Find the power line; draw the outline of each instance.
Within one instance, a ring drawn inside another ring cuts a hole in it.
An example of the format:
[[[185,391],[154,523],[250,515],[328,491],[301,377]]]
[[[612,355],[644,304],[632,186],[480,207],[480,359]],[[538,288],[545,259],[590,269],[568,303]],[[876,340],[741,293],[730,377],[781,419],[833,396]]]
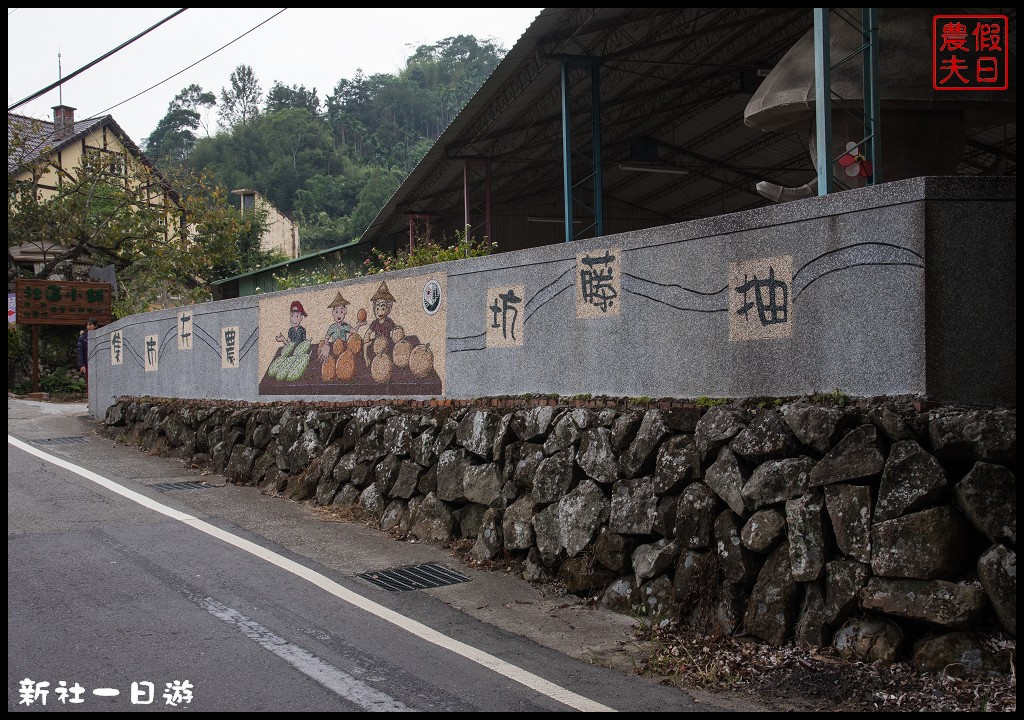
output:
[[[284,12],[288,8],[284,8],[273,15],[204,57],[161,81],[130,97],[102,111],[91,116],[93,118],[104,115],[111,110],[136,98],[176,77],[209,58],[252,32]]]
[[[163,24],[184,12],[188,8],[181,8],[162,20],[110,51],[68,75],[66,78],[62,78],[46,87],[36,92],[13,105],[9,106],[8,111],[10,112],[24,104],[33,100],[57,87],[126,47]]]

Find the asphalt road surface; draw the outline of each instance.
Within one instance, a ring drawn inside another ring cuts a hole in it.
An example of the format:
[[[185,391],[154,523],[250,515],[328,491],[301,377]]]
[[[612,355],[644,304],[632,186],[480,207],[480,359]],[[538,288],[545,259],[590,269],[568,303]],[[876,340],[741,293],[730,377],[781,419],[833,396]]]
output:
[[[163,711],[729,711],[757,709],[667,687],[631,673],[636,654],[631,618],[591,608],[575,597],[555,597],[511,574],[474,569],[437,545],[397,541],[360,523],[325,521],[308,505],[262,495],[256,488],[230,485],[221,477],[190,469],[177,459],[153,457],[100,436],[84,404],[59,404],[8,398],[8,710]],[[372,574],[431,564],[447,571],[449,584],[418,590],[388,590],[366,578]]]

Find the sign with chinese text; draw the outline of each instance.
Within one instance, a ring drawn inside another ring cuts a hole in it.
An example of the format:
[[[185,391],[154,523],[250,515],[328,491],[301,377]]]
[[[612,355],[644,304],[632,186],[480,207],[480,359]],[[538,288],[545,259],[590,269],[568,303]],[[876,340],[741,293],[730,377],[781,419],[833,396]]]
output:
[[[236,369],[238,366],[238,344],[239,326],[226,326],[222,327],[221,338],[221,367],[224,369]]]
[[[110,340],[111,364],[114,365],[122,365],[124,360],[123,349],[123,337],[121,329],[111,333]]]
[[[621,252],[617,249],[603,249],[577,255],[576,302],[578,318],[592,318],[619,315],[621,286],[620,257]]]
[[[159,349],[158,344],[158,335],[149,335],[145,337],[144,354],[144,369],[148,372],[158,370]]]
[[[933,90],[981,91],[1004,90],[1008,88],[1009,57],[1008,52],[1008,19],[1006,15],[934,15],[932,22],[933,44],[932,48]]]
[[[738,341],[792,338],[792,301],[790,295],[793,275],[791,255],[729,263],[729,310],[730,316],[729,341]]]
[[[178,312],[177,333],[177,350],[191,350],[193,346],[192,341],[193,313],[189,308]]]
[[[23,324],[58,325],[86,325],[88,318],[95,318],[100,326],[111,322],[111,285],[107,283],[27,279],[17,278],[16,283],[17,322]]]
[[[523,285],[489,288],[487,298],[488,302],[486,332],[486,347],[506,347],[521,346],[523,342],[523,314],[525,289]]]

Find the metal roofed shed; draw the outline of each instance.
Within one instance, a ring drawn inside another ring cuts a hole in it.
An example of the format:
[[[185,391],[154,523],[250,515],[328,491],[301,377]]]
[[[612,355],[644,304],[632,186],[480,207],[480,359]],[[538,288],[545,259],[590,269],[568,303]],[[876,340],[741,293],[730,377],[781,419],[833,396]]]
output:
[[[807,132],[750,126],[745,120],[748,104],[780,62],[814,27],[813,8],[545,8],[364,231],[357,246],[392,250],[409,246],[412,221],[429,221],[431,238],[451,240],[468,225],[473,238],[487,237],[502,252],[655,227],[774,205],[757,187],[762,181],[789,189],[812,183],[817,175]],[[1011,85],[999,104],[1014,111],[999,118],[975,116],[963,135],[965,146],[954,173],[1015,175],[1015,81]],[[1015,58],[1015,9],[970,9],[970,13],[998,13],[1008,15],[1010,55]],[[887,13],[882,10],[879,55],[883,74],[894,53],[887,53]],[[860,11],[832,9],[832,30],[838,34]],[[929,69],[931,57],[921,57],[922,72]],[[930,27],[922,41],[930,43]],[[885,148],[885,124],[880,133]]]
[[[708,217],[772,204],[754,188],[762,179],[792,187],[816,177],[805,135],[752,128],[744,123],[745,107],[772,69],[813,26],[811,8],[545,8],[370,225],[362,239],[378,246],[399,245],[407,238],[407,213],[429,213],[439,234],[463,227],[468,213],[472,232],[488,235],[502,251],[549,244],[567,239],[560,223],[529,222],[527,218],[564,219],[563,157],[571,156],[574,240]],[[994,125],[969,128],[967,150],[956,172],[980,175],[1000,166],[1003,174],[1015,174],[1015,116]],[[596,233],[592,203],[595,172],[600,174],[603,227]],[[1009,46],[1015,50],[1015,10],[1011,9]],[[568,109],[569,142],[563,137],[562,106]],[[881,65],[886,68],[886,29],[882,29]],[[838,16],[831,22],[836,33],[845,21]],[[594,132],[598,132],[599,156],[594,153]],[[484,232],[488,205],[490,232]],[[928,71],[930,56],[920,60]]]

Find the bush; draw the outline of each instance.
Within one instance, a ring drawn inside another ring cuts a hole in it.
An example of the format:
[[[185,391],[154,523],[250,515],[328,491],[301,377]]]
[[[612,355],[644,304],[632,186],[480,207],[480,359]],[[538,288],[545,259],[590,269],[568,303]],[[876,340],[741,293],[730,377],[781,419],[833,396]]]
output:
[[[384,252],[377,248],[371,250],[374,257],[366,260],[364,264],[363,273],[369,275],[473,257],[490,255],[498,244],[487,242],[486,238],[479,240],[469,237],[465,231],[456,231],[456,239],[454,243],[438,243],[421,241],[414,244],[413,250],[399,250],[393,255]]]
[[[44,391],[52,395],[59,395],[82,394],[86,393],[86,385],[83,381],[71,378],[68,374],[66,368],[60,368],[40,379],[40,388]]]
[[[329,283],[356,277],[360,277],[455,260],[490,255],[497,246],[486,239],[478,240],[468,237],[466,231],[456,231],[455,242],[427,242],[420,239],[411,250],[398,250],[393,254],[371,247],[371,256],[353,273],[338,259],[331,267],[292,274],[273,275],[275,291]]]
[[[43,325],[39,327],[39,355],[40,363],[49,367],[70,366],[75,363],[78,337],[83,328],[73,326]],[[16,324],[8,326],[8,359],[12,362],[30,362],[32,355],[32,330],[30,325]]]
[[[40,325],[39,330],[39,362],[41,370],[51,368],[74,367],[76,360],[78,336],[82,329],[74,326]],[[8,325],[8,360],[9,364],[8,389],[12,390],[32,375],[32,326],[22,324]]]
[[[41,326],[40,331],[39,351],[41,364],[50,368],[71,367],[76,363],[78,337],[84,328],[73,326]]]
[[[297,272],[286,272],[280,275],[273,274],[274,286],[273,290],[277,291],[323,284],[344,280],[353,276],[342,261],[340,255],[336,253],[333,261],[328,267]]]

